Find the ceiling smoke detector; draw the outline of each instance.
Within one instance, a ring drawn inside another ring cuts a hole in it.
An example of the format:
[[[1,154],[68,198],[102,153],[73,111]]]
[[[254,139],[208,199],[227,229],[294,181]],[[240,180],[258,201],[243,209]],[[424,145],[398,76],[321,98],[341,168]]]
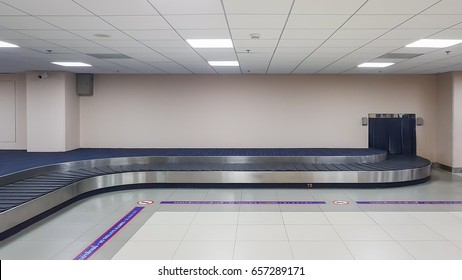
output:
[[[250,35],[251,39],[260,39],[261,35],[260,33],[251,33]]]

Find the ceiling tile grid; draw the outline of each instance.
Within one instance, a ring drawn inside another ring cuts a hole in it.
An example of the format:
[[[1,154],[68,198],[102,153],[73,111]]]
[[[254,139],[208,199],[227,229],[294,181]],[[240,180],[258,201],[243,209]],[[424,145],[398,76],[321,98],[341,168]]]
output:
[[[385,74],[400,73],[439,73],[445,70],[462,71],[460,46],[441,49],[425,48],[404,48],[408,44],[423,38],[440,39],[462,39],[462,0],[309,0],[130,0],[111,0],[110,4],[101,0],[0,0],[0,40],[20,46],[19,50],[0,48],[1,65],[0,71],[5,73],[41,70],[63,70],[58,66],[50,65],[52,59],[79,59],[95,66],[90,69],[70,68],[73,72],[86,71],[97,73],[195,74],[342,74],[379,73],[378,69],[357,69],[357,63],[387,60],[381,56],[393,53],[421,54],[416,57],[393,60],[396,64],[380,72]],[[194,49],[187,43],[186,39],[232,39],[233,47],[229,49]],[[207,60],[237,60],[241,67],[211,67]],[[111,54],[129,57],[111,61],[103,56]],[[451,52],[450,57],[445,57],[447,51]],[[103,55],[97,58],[90,54]]]

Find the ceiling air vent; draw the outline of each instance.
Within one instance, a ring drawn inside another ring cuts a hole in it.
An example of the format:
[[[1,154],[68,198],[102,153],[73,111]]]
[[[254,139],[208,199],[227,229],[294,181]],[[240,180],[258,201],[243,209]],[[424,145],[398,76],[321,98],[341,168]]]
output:
[[[399,59],[403,60],[407,59],[411,59],[419,56],[423,54],[421,53],[388,53],[377,58],[380,59]]]

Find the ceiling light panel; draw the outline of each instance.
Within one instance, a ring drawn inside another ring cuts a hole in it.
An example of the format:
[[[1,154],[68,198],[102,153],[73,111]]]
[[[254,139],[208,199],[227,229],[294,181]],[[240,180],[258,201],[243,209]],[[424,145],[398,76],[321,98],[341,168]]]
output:
[[[239,66],[239,62],[237,61],[208,61],[209,65],[213,66],[214,67],[235,67]]]
[[[180,35],[184,38],[193,39],[215,39],[217,38],[228,39],[230,38],[230,34],[228,29],[195,29],[193,30],[177,30]]]
[[[176,29],[227,29],[228,27],[226,20],[224,15],[169,15],[165,16],[166,20]]]
[[[0,41],[0,48],[17,48],[20,46],[11,43]]]
[[[287,23],[286,28],[291,29],[336,29],[340,27],[349,17],[349,15],[291,15]]]
[[[86,63],[78,62],[50,62],[53,64],[66,67],[92,67],[92,65]]]
[[[204,14],[223,14],[223,8],[220,1],[214,0],[196,0],[192,1],[176,0],[149,0],[150,3],[161,13],[165,15],[170,15],[193,14],[197,15]]]
[[[257,15],[266,14],[270,14],[274,15],[281,14],[286,15],[289,13],[293,0],[280,0],[276,1],[260,0],[254,0],[250,1],[246,0],[224,0],[223,2],[225,10],[227,14],[253,14]]]
[[[10,30],[6,30],[0,29],[0,38],[4,40],[12,39],[27,40],[27,39],[31,40],[35,39],[33,37],[14,31]]]
[[[91,13],[72,1],[54,0],[42,0],[38,1],[18,0],[2,0],[2,2],[10,5],[20,10],[32,15],[91,15]]]
[[[188,39],[186,40],[189,45],[194,48],[233,48],[233,42],[229,39]]]
[[[84,0],[73,0],[83,6],[89,10],[93,13],[97,15],[154,15],[158,14],[156,10],[145,0],[132,0],[128,1],[124,0],[111,0],[110,3],[106,1]]]
[[[345,0],[341,1],[335,0],[311,0],[309,1],[295,1],[291,14],[319,14],[323,15],[330,14],[328,15],[337,14],[342,14],[342,15],[355,13],[367,0]]]
[[[357,66],[360,68],[383,68],[388,67],[394,64],[395,63],[388,62],[390,63],[382,62],[367,62],[369,63],[364,63]]]
[[[369,0],[356,14],[373,14],[371,15],[385,14],[390,15],[395,14],[417,14],[431,6],[440,0],[421,0],[413,1],[391,0],[384,1],[382,0]]]
[[[462,43],[462,40],[455,40],[435,39],[422,39],[407,45],[405,46],[410,48],[412,47],[415,48],[444,48],[448,47]]]
[[[230,28],[253,29],[261,28],[270,29],[282,29],[286,21],[287,17],[286,15],[229,15],[227,16]]]

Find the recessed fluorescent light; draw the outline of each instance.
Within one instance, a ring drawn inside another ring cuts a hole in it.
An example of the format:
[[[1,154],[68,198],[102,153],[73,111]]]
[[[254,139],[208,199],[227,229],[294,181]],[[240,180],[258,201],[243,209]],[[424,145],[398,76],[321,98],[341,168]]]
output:
[[[92,65],[80,62],[50,62],[53,64],[66,67],[92,67]]]
[[[358,67],[363,68],[381,68],[388,67],[394,64],[395,63],[378,63],[368,62],[370,63],[365,63],[358,65]]]
[[[452,46],[457,44],[462,43],[462,40],[455,40],[435,39],[422,39],[413,43],[406,45],[406,47],[425,48],[444,48]]]
[[[238,61],[208,61],[208,62],[210,65],[215,67],[216,66],[239,66],[239,65]]]
[[[186,40],[189,45],[194,48],[233,48],[233,45],[231,39],[188,39]]]
[[[17,48],[20,46],[13,44],[1,41],[0,42],[0,48]]]

